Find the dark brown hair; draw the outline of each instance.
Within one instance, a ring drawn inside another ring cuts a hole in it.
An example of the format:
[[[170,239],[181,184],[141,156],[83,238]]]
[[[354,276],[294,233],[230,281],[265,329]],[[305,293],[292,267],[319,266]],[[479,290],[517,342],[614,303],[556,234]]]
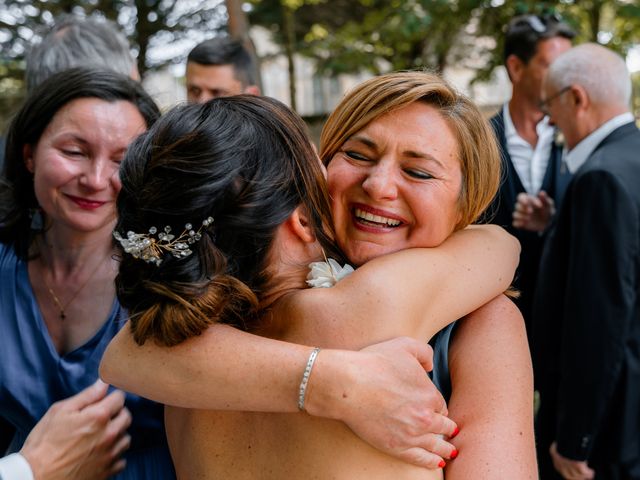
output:
[[[339,258],[332,241],[329,201],[322,169],[301,119],[278,101],[264,97],[243,95],[212,100],[208,103],[180,106],[170,111],[130,147],[121,168],[122,189],[117,202],[119,219],[116,230],[124,236],[127,232],[144,233],[154,226],[160,232],[166,225],[179,234],[188,222],[196,228],[208,217],[214,218],[213,226],[202,229],[202,239],[189,246],[194,253],[181,259],[165,253],[159,266],[124,253],[116,283],[120,303],[129,310],[134,338],[140,344],[151,338],[164,345],[174,345],[200,333],[212,323],[225,322],[251,331],[264,306],[263,299],[269,287],[268,262],[277,227],[290,217],[295,208],[302,205],[308,213],[311,225],[321,245]]]

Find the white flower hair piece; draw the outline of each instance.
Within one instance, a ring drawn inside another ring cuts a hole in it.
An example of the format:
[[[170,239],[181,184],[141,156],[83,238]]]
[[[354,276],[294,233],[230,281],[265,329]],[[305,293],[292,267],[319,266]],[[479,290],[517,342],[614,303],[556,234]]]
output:
[[[318,262],[313,262],[309,264],[310,272],[308,273],[306,283],[310,286],[316,288],[327,288],[331,287],[354,271],[353,267],[347,264],[345,264],[342,268],[337,261],[329,257],[326,261]]]
[[[155,226],[150,227],[147,233],[136,233],[132,231],[128,231],[126,237],[122,237],[118,231],[113,231],[113,236],[121,245],[124,251],[137,259],[141,259],[147,263],[152,263],[158,266],[162,263],[164,254],[169,253],[178,258],[185,258],[193,253],[189,247],[202,238],[201,234],[202,230],[209,227],[214,221],[213,217],[209,217],[202,222],[202,224],[196,232],[190,223],[185,224],[183,232],[177,237],[171,233],[171,227],[166,225],[160,234]]]

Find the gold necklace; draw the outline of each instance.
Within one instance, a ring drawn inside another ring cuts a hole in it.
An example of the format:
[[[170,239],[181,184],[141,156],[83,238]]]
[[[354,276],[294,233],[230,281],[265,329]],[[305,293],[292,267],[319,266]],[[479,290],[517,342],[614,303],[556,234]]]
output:
[[[55,293],[52,288],[47,281],[44,275],[42,277],[43,281],[45,284],[52,299],[59,311],[59,317],[63,322],[66,317],[65,310],[73,301],[95,275],[99,268],[95,268],[93,271],[81,286],[77,289],[68,301],[64,305],[60,300]],[[113,252],[109,252],[98,264],[99,265],[107,259]],[[41,262],[44,268],[46,269],[46,265],[42,259],[42,256],[40,256]]]

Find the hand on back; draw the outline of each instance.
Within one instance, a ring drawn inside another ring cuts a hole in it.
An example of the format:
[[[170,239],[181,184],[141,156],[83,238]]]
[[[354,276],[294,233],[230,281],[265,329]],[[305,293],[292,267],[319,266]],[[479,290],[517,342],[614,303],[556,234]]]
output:
[[[315,410],[321,405],[333,404],[333,412],[329,416],[325,410],[322,415],[342,420],[362,439],[379,450],[409,463],[432,469],[444,466],[444,459],[455,457],[455,447],[443,438],[457,434],[457,426],[447,415],[447,407],[443,397],[430,380],[425,372],[432,369],[432,349],[426,344],[410,338],[403,337],[369,346],[358,352],[344,352],[348,357],[341,362],[342,368],[348,370],[349,381],[337,387],[335,378],[323,378],[322,353],[310,384],[314,393],[307,397],[306,409],[312,414],[319,414]],[[332,360],[325,356],[326,362]],[[336,371],[332,368],[325,371]]]

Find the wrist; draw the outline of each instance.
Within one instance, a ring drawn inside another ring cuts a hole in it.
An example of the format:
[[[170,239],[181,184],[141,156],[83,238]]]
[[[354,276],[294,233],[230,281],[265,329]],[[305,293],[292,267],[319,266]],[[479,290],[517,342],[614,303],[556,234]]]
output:
[[[35,480],[43,480],[47,478],[46,473],[45,466],[40,463],[38,459],[42,457],[36,451],[32,451],[28,448],[24,448],[17,453],[21,456],[30,472],[31,476],[30,478]],[[20,478],[28,478],[30,477],[17,477]]]
[[[305,411],[311,415],[326,418],[338,420],[344,420],[347,407],[350,402],[349,390],[357,378],[353,373],[353,356],[356,352],[337,350],[323,349],[321,353],[317,358],[313,370],[313,375],[308,383],[305,402]]]

